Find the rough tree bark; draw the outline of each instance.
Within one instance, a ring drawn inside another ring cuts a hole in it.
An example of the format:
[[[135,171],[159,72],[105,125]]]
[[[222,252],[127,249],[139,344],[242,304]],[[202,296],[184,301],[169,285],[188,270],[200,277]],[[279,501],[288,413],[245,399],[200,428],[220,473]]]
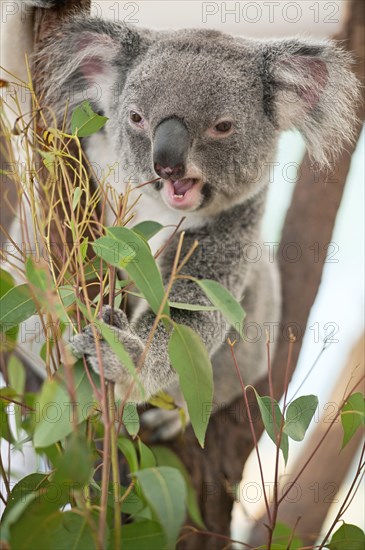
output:
[[[0,168],[1,172],[0,177],[0,188],[3,204],[0,210],[0,225],[5,228],[9,228],[11,224],[14,215],[9,205],[14,206],[17,202],[16,188],[10,175],[6,175],[6,170],[9,169],[7,163],[7,159],[11,158],[8,151],[8,142],[4,135],[6,131],[1,121],[0,126]],[[0,247],[3,247],[7,241],[7,239],[4,233],[0,230]]]
[[[34,43],[36,48],[40,47],[44,39],[50,36],[55,32],[62,29],[62,21],[70,15],[70,13],[76,9],[85,10],[90,10],[91,4],[91,0],[63,0],[59,5],[52,9],[45,9],[39,8],[34,11]]]
[[[325,245],[330,241],[341,200],[351,159],[353,148],[348,148],[342,155],[336,167],[335,178],[328,179],[328,172],[315,172],[307,155],[303,161],[301,175],[297,183],[284,226],[279,254],[283,289],[282,327],[299,327],[303,335],[321,280],[325,255]],[[199,447],[192,430],[188,428],[183,439],[176,440],[167,446],[177,453],[191,474],[204,520],[209,530],[229,536],[233,498],[231,487],[240,481],[244,464],[253,447],[249,426],[242,399],[237,399],[232,405],[213,414],[207,433],[205,449]],[[45,35],[60,25],[61,19],[75,5],[88,8],[90,0],[79,0],[75,2],[68,1],[62,8],[51,11],[37,10],[35,22],[36,44],[41,43]],[[350,51],[356,50],[361,59],[363,53],[358,51],[360,36],[363,29],[363,0],[351,0],[350,16],[342,37]],[[283,392],[288,349],[288,338],[281,337],[273,366],[273,384],[276,398],[280,398]],[[194,535],[185,539],[180,545],[180,549],[224,548],[228,543],[214,537]],[[282,252],[288,244],[293,242],[301,248],[302,256],[298,262],[292,263],[286,261]],[[291,376],[297,363],[302,343],[302,336],[297,339],[294,346],[290,372]],[[263,379],[255,386],[260,394],[268,394],[268,379]],[[313,262],[313,252],[309,246],[318,241],[321,254],[318,262]],[[262,432],[262,423],[258,419],[254,425],[258,437]],[[257,418],[255,401],[251,395],[250,399],[254,418]],[[360,64],[355,68],[359,76],[363,78],[363,69]],[[363,106],[359,111],[359,119],[363,120]],[[362,127],[358,124],[358,135]],[[232,367],[232,377],[236,373]]]
[[[42,43],[49,38],[62,34],[62,22],[76,9],[85,11],[90,10],[91,4],[91,0],[64,0],[59,5],[52,9],[45,9],[39,8],[34,11],[34,50],[36,51],[42,48]],[[66,257],[69,251],[72,247],[73,239],[71,230],[63,226],[63,234],[61,234],[58,225],[51,223],[51,235],[52,251],[56,265],[62,270],[62,258]],[[40,62],[33,65],[32,75],[34,87],[38,99],[42,104],[42,98],[44,95],[48,80],[48,75],[44,73],[44,65]],[[58,181],[55,191],[54,204],[59,204],[54,208],[57,212],[57,218],[62,220],[63,214],[61,202],[57,197],[62,197],[66,207],[71,213],[72,207],[66,199],[67,195],[62,181]],[[47,170],[43,164],[42,159],[38,157],[38,169],[41,174],[44,181],[47,181]],[[75,143],[70,143],[68,147],[68,151],[74,158],[78,158],[78,150]],[[83,236],[88,237],[90,242],[94,240],[88,229]],[[42,123],[39,116],[38,122],[39,132],[42,133]],[[81,199],[82,208],[86,208],[83,195]],[[69,171],[71,182],[73,178],[72,171],[71,168]],[[88,163],[84,162],[85,170]],[[96,217],[99,212],[95,212]],[[92,179],[89,184],[92,185]]]

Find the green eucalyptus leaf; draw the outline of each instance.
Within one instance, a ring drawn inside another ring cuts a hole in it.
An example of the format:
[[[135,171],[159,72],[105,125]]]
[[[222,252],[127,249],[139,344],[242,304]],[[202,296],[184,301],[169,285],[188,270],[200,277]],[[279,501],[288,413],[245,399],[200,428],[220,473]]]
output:
[[[68,316],[65,310],[69,303],[73,303],[75,300],[75,294],[73,289],[70,285],[63,287],[57,290],[47,265],[43,263],[37,265],[31,257],[28,257],[25,265],[27,278],[32,287],[32,289],[36,296],[37,301],[46,311],[55,312],[57,315],[58,319],[66,323],[69,321]]]
[[[262,397],[255,391],[255,392],[261,415],[264,426],[269,436],[277,446],[278,437],[281,426],[284,426],[284,420],[279,406],[277,402],[269,396]],[[283,454],[285,464],[287,463],[289,450],[289,443],[287,434],[283,432],[281,437],[280,448]]]
[[[74,211],[78,205],[80,201],[80,199],[82,195],[82,190],[80,187],[76,187],[74,190],[74,192],[72,202],[72,210]]]
[[[54,524],[54,518],[60,508],[69,502],[69,488],[50,483],[48,474],[33,473],[27,476],[19,481],[13,488],[9,496],[7,505],[2,518],[2,536],[9,540],[11,548],[21,549],[36,548],[45,549],[48,543],[48,548],[52,547],[51,540],[46,532],[48,523]]]
[[[177,309],[179,309],[191,311],[217,311],[218,308],[213,306],[207,306],[196,304],[191,304],[179,302],[173,302],[169,301],[170,308],[171,307]]]
[[[100,257],[95,257],[91,260],[87,260],[84,266],[84,276],[86,281],[95,280],[99,280],[100,276],[104,277],[108,270],[106,265]]]
[[[22,362],[13,354],[12,354],[8,361],[7,370],[8,375],[9,379],[9,384],[15,391],[17,395],[17,400],[20,401],[25,389],[26,376],[25,369]],[[13,412],[14,412],[17,437],[19,437],[21,427],[22,413],[22,409],[20,405],[13,404]]]
[[[131,490],[121,486],[121,497],[124,497],[122,501],[122,512],[132,516],[139,514],[142,510],[146,508],[145,502],[138,496],[134,490]],[[127,490],[128,492],[127,496],[124,496]]]
[[[98,548],[97,529],[96,531],[95,522],[98,518],[94,516],[94,530],[92,530],[90,521],[85,517],[83,517],[78,513],[72,511],[68,511],[63,513],[57,526],[54,531],[54,541],[51,546],[52,550],[92,550]],[[107,527],[106,532],[106,540],[109,541],[110,537],[110,533]]]
[[[61,301],[65,309],[66,308],[67,308],[74,304],[76,300],[75,291],[75,289],[70,285],[66,285],[64,286],[60,286],[58,290]]]
[[[333,535],[329,544],[325,545],[331,550],[364,550],[365,546],[365,535],[362,529],[356,526],[344,523]]]
[[[44,550],[81,550],[97,548],[97,532],[93,533],[91,529],[90,524],[85,518],[72,511],[63,512],[57,511],[52,511],[48,513],[43,509],[33,514],[25,514],[21,519],[20,523],[15,525],[11,532],[11,547],[18,550],[27,550],[31,549]],[[107,541],[109,538],[109,530],[107,530]]]
[[[42,161],[44,165],[49,172],[52,176],[53,177],[55,177],[56,171],[56,167],[57,159],[56,155],[52,152],[46,151],[42,151],[38,149],[38,151],[43,160]]]
[[[71,121],[71,127],[72,133],[77,135],[79,137],[87,137],[97,132],[105,125],[109,118],[99,115],[93,111],[88,101],[84,101],[81,105],[76,108],[72,114]]]
[[[131,473],[133,473],[139,469],[138,462],[137,452],[134,445],[132,441],[127,438],[123,436],[120,436],[117,443],[120,450],[125,457],[128,463],[129,468]]]
[[[74,485],[79,489],[90,481],[93,470],[93,456],[90,445],[81,433],[75,432],[67,440],[65,445],[64,452],[56,458],[54,464],[56,471],[52,478],[53,483]],[[82,468],[79,467],[81,463]]]
[[[25,510],[37,497],[37,493],[30,493],[23,496],[21,500],[17,501],[11,508],[5,518],[5,514],[3,515],[1,525],[1,541],[9,541],[10,537],[10,529],[12,525],[16,523],[21,516]],[[6,507],[5,511],[8,509]]]
[[[127,402],[124,407],[123,412],[122,418],[123,424],[129,434],[133,437],[137,435],[139,431],[140,427],[140,423],[139,416],[136,403],[132,402]]]
[[[16,391],[12,388],[8,387],[4,387],[0,389],[0,438],[4,438],[6,440],[10,443],[14,443],[14,440],[12,432],[10,428],[9,419],[10,414],[8,407],[13,407],[11,400],[16,399],[17,395]]]
[[[179,407],[175,404],[174,398],[166,392],[161,391],[156,394],[150,397],[148,401],[149,403],[155,407],[161,408],[167,410],[175,410]]]
[[[121,508],[123,513],[128,514],[129,519],[138,515],[146,508],[146,504],[141,497],[136,494],[135,490],[131,489],[131,486],[127,487],[120,485],[119,491],[121,500]],[[114,482],[109,483],[107,504],[108,508],[107,521],[111,528],[114,526],[115,497],[116,499]],[[93,504],[101,505],[101,488],[99,484],[92,480],[91,483],[92,487],[97,491],[98,497],[93,500]]]
[[[175,548],[176,541],[185,517],[185,511],[186,489],[184,480],[179,471],[174,468],[166,467],[154,467],[156,468],[145,469],[134,473],[138,480],[145,498],[165,533],[167,540],[167,548],[171,550]]]
[[[201,515],[195,490],[192,484],[191,478],[186,468],[176,454],[166,447],[162,446],[154,446],[151,448],[157,461],[157,466],[169,466],[177,469],[183,477],[185,481],[187,493],[187,498],[186,503],[189,516],[199,528],[205,530],[206,528]]]
[[[27,495],[32,494],[39,495],[39,491],[49,486],[49,475],[42,473],[33,473],[23,478],[13,487],[11,492],[8,498],[7,505],[5,509],[2,518],[3,522],[7,516],[17,503],[23,500]]]
[[[284,432],[295,441],[302,441],[318,406],[318,398],[314,395],[308,395],[306,396],[302,396],[291,402],[286,411],[286,418],[284,428]]]
[[[153,221],[143,221],[133,226],[133,231],[142,236],[145,240],[149,240],[161,230],[162,230],[164,226],[157,222]]]
[[[243,322],[245,317],[245,313],[241,305],[228,290],[219,283],[217,281],[205,279],[200,280],[196,279],[195,281],[201,288],[212,303],[217,308],[232,327],[241,335],[243,334]]]
[[[122,546],[123,550],[167,550],[166,536],[160,524],[149,520],[136,523],[127,524],[122,526],[121,536],[122,540]],[[109,548],[112,550],[113,546]]]
[[[92,245],[95,253],[110,265],[120,268],[125,268],[128,263],[132,261],[136,254],[134,250],[126,243],[121,243],[110,237],[104,236],[96,240]]]
[[[3,353],[12,351],[16,345],[19,328],[18,326],[14,326],[8,330],[5,330],[0,339],[0,352]],[[0,298],[14,287],[15,283],[13,277],[6,271],[0,268]],[[0,330],[4,330],[1,328],[0,326]],[[1,315],[1,308],[0,313]]]
[[[276,544],[283,545],[284,548],[288,550],[300,550],[304,545],[300,538],[294,535],[293,534],[293,529],[282,523],[276,523],[273,534],[272,539],[273,543]],[[288,544],[290,540],[290,545]]]
[[[142,442],[140,438],[139,437],[137,441],[138,445],[138,449],[140,457],[140,469],[152,468],[156,466],[156,459],[152,450],[146,445]]]
[[[12,288],[0,298],[0,331],[6,331],[18,325],[36,313],[37,309],[33,299],[28,284],[22,284]]]
[[[184,325],[174,323],[174,329],[169,340],[168,351],[171,363],[178,374],[181,390],[187,403],[190,419],[196,436],[201,446],[204,447],[204,440],[207,427],[209,420],[213,395],[213,375],[211,362],[206,349],[198,334],[194,332],[191,328]]]
[[[0,352],[4,352],[3,353],[12,351],[16,345],[17,338],[19,330],[19,327],[15,326],[6,331],[2,335],[0,339]],[[15,283],[13,277],[6,271],[0,268],[0,298],[14,287]],[[0,312],[1,315],[1,309]]]
[[[365,421],[365,400],[363,395],[360,391],[351,395],[343,406],[341,412],[341,421],[344,434],[342,444],[342,449],[345,447],[361,425],[364,425]]]
[[[137,287],[147,300],[152,310],[157,314],[165,295],[161,274],[149,247],[145,240],[132,230],[122,227],[116,227],[112,228],[107,228],[107,234],[121,244],[130,246],[135,251],[135,257],[125,267],[125,269],[134,282]],[[168,316],[170,314],[168,303],[166,303],[163,309],[162,313]]]
[[[50,278],[50,274],[44,269],[44,265],[37,265],[30,255],[26,260],[25,264],[25,268],[27,279],[35,288],[39,290],[43,293],[53,286]]]
[[[16,285],[13,278],[10,273],[9,273],[0,267],[0,297],[1,297],[5,294],[12,288]]]
[[[67,387],[64,368],[59,369],[56,376],[52,379],[45,381],[40,394],[37,398],[37,420],[35,427],[33,442],[35,447],[47,447],[63,439],[73,431],[73,419],[75,413],[77,422],[78,423],[85,421],[94,411],[95,402],[91,386],[89,382],[81,361],[79,361],[73,368],[74,386],[77,400],[73,407]]]
[[[88,237],[84,237],[86,238],[83,238],[80,244],[80,249],[83,262],[86,259],[88,250],[89,241]]]

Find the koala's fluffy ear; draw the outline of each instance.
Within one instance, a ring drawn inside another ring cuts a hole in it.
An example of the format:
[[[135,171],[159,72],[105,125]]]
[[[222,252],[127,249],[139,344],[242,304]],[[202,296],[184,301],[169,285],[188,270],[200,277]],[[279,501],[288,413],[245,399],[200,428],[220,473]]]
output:
[[[300,130],[306,142],[309,151],[314,159],[323,165],[336,156],[344,145],[352,140],[356,118],[356,108],[359,96],[359,84],[351,70],[351,56],[332,42],[326,41],[317,42],[306,40],[289,39],[266,43],[264,50],[264,84],[266,88],[266,99],[273,111],[273,115],[280,129],[296,128]]]
[[[42,81],[41,87],[46,93],[45,101],[55,112],[57,116],[63,114],[67,99],[69,103],[69,111],[84,100],[89,98],[94,104],[98,104],[103,108],[109,95],[119,93],[124,85],[128,70],[132,67],[135,59],[146,51],[153,40],[153,33],[146,30],[138,30],[119,23],[92,18],[87,15],[76,15],[64,24],[56,35],[47,40],[35,54],[33,60]]]

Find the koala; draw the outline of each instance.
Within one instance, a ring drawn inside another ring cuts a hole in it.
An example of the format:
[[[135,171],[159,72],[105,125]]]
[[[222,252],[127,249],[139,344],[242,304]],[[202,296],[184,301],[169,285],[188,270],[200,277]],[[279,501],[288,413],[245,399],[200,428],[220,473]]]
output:
[[[67,101],[70,113],[84,98],[86,89],[93,87],[98,92],[92,102],[93,109],[110,119],[101,132],[84,141],[88,156],[107,167],[118,161],[121,166],[134,166],[134,181],[140,183],[157,179],[154,184],[142,187],[142,196],[136,207],[136,221],[152,219],[164,224],[177,225],[184,216],[180,230],[185,232],[182,254],[186,253],[197,239],[199,246],[182,271],[198,279],[213,279],[225,286],[242,305],[246,313],[246,328],[254,323],[263,330],[258,339],[253,335],[238,339],[235,349],[244,383],[255,383],[267,370],[265,323],[279,323],[281,311],[279,278],[276,265],[269,260],[262,245],[261,225],[268,188],[270,168],[275,157],[279,135],[284,130],[299,129],[314,160],[324,167],[353,136],[358,84],[352,72],[350,56],[333,42],[298,38],[259,40],[236,37],[214,30],[191,29],[164,31],[149,30],[91,17],[87,14],[74,14],[35,54],[34,59],[41,68],[47,92],[44,101],[62,119]],[[173,321],[189,326],[200,335],[212,360],[214,379],[214,403],[219,406],[231,403],[241,392],[226,339],[230,329],[219,311],[190,311],[171,309]],[[160,322],[139,375],[147,398],[162,389],[175,391],[177,376],[170,363],[167,349],[169,333]],[[112,327],[137,365],[156,316],[147,308],[137,308],[130,321],[123,311],[105,308],[103,317]],[[125,395],[134,380],[105,342],[101,342],[102,359],[106,378],[114,382],[119,395]],[[186,278],[173,283],[170,300],[210,306],[209,300],[197,285]],[[91,366],[98,372],[96,348],[91,328],[87,327],[71,341],[75,354],[85,356]],[[159,262],[164,282],[168,282],[176,249],[168,245]],[[158,422],[166,424],[165,435],[175,434],[176,423],[172,413],[158,411]],[[244,251],[252,242],[259,247],[260,257],[253,262]],[[114,184],[118,193],[124,193],[126,177]],[[141,397],[136,383],[129,398],[139,402]],[[27,3],[48,8],[53,2],[39,0]],[[156,250],[160,242],[152,240],[152,249]],[[114,220],[109,211],[108,223]]]

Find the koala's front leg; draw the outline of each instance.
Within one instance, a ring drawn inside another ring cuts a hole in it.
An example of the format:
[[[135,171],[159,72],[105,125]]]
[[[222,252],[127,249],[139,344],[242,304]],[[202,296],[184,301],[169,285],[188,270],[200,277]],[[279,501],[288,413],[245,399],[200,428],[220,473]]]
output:
[[[95,332],[91,325],[87,325],[80,334],[73,337],[71,343],[75,356],[85,356],[90,365],[96,373],[100,375],[100,360],[102,361],[105,378],[115,383],[115,393],[117,398],[125,398],[128,394],[128,400],[141,403],[142,399],[139,388],[135,380],[121,363],[108,344],[100,337],[97,348],[94,336]],[[153,394],[175,380],[174,386],[169,392],[173,397],[177,406],[184,409],[186,420],[189,419],[185,401],[176,382],[176,375],[170,367],[166,348],[168,339],[168,335],[163,327],[159,327],[157,333],[157,343],[152,343],[150,351],[140,369],[138,376],[145,391],[144,400],[146,400]],[[107,305],[103,310],[102,320],[108,324],[115,334],[116,341],[120,341],[128,352],[136,367],[140,364],[141,356],[145,348],[145,344],[132,328],[124,312],[120,310],[113,310]],[[181,431],[181,417],[178,410],[167,411],[153,408],[141,414],[141,422],[145,427],[154,433],[153,438],[155,441],[172,439]],[[142,334],[147,338],[152,325],[143,321]],[[152,314],[149,321],[153,321]]]
[[[121,363],[106,341],[100,336],[97,344],[95,340],[95,331],[99,335],[97,329],[91,325],[87,325],[80,333],[74,336],[71,342],[71,346],[76,356],[85,356],[88,362],[95,372],[100,373],[100,361],[102,361],[105,378],[116,384],[116,395],[119,397],[125,397],[128,393],[128,397],[131,401],[142,402],[142,396],[133,376],[128,371]],[[102,314],[103,321],[110,326],[115,335],[115,342],[121,342],[133,361],[136,368],[139,364],[145,345],[136,333],[132,329],[124,312],[120,310],[113,310],[108,306],[104,306]],[[143,379],[144,373],[148,366],[145,364],[138,375],[143,387],[146,387]],[[148,398],[150,394],[147,387],[145,398]],[[147,357],[145,363],[149,362]]]

